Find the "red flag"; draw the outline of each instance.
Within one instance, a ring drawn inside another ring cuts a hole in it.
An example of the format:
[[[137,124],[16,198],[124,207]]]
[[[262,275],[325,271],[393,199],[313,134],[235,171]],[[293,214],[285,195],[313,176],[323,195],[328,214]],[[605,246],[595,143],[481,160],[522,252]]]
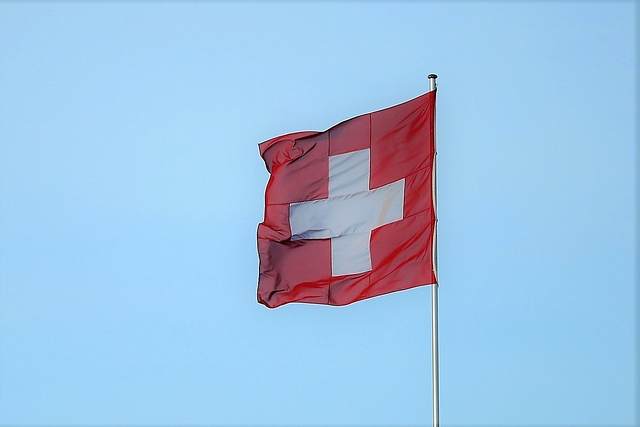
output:
[[[437,283],[434,259],[435,225],[433,166],[435,157],[434,132],[435,90],[399,105],[344,121],[324,132],[298,132],[277,137],[259,144],[260,153],[271,175],[266,189],[264,221],[258,226],[258,248],[260,263],[257,301],[271,308],[292,302],[343,305],[375,296],[419,286]]]

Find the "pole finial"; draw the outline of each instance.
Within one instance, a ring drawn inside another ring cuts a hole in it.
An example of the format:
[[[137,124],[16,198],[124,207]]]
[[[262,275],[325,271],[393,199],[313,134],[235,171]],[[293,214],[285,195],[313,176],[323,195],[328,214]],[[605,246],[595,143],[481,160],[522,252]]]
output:
[[[429,83],[429,90],[432,91],[436,89],[436,80],[438,76],[435,74],[430,74],[428,75]]]

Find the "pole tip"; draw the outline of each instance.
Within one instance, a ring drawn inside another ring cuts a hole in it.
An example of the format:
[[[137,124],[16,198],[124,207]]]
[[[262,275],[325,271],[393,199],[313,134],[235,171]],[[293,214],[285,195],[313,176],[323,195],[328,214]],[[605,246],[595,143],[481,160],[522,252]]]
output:
[[[438,76],[435,74],[429,74],[428,77],[428,79],[436,79]]]

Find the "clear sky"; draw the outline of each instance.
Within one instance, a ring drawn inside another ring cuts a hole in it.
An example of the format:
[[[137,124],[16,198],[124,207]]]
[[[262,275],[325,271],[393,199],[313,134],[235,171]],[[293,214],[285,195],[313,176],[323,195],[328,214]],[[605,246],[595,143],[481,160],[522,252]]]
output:
[[[256,226],[262,220],[267,174],[256,144],[279,134],[304,130],[323,130],[350,117],[399,103],[428,91],[428,73],[438,73],[437,124],[438,164],[441,394],[441,425],[631,425],[634,421],[634,267],[634,94],[634,4],[630,2],[451,3],[321,2],[148,2],[0,2],[0,425],[377,425],[429,425],[431,421],[430,287],[422,287],[340,307],[292,304],[271,311],[256,302],[257,271]]]

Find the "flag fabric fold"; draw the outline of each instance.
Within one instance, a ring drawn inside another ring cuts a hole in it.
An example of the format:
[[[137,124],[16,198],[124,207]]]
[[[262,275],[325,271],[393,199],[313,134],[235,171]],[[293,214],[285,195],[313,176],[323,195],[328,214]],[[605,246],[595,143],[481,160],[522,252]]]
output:
[[[292,302],[341,305],[418,286],[437,283],[434,255],[436,224],[434,181],[435,142],[434,138],[435,90],[404,103],[347,120],[323,132],[298,132],[279,136],[259,144],[259,150],[270,176],[265,193],[264,221],[257,226],[259,262],[258,301],[271,309]]]

